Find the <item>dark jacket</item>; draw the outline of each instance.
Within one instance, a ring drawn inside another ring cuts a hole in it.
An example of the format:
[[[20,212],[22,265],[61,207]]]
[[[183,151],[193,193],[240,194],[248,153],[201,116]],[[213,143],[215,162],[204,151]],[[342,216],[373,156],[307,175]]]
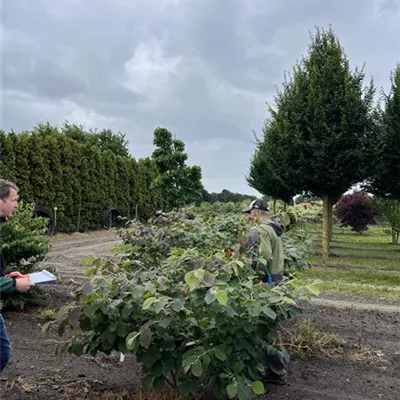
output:
[[[0,299],[5,293],[6,295],[12,293],[16,290],[16,283],[15,278],[7,278],[3,276],[6,274],[6,267],[4,258],[1,246],[1,236],[0,239]],[[0,222],[1,224],[4,220],[0,218]]]

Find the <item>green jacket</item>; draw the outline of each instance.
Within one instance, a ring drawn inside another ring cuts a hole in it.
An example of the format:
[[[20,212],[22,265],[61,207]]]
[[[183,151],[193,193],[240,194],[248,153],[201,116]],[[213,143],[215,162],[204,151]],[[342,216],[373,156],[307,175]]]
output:
[[[13,293],[16,289],[16,283],[14,278],[7,278],[4,276],[6,273],[6,267],[4,258],[1,247],[1,237],[0,239],[0,297],[1,297],[5,294],[9,294]],[[0,223],[4,222],[4,220],[0,218]]]
[[[16,283],[15,278],[0,277],[0,297],[4,296],[2,295],[7,295],[13,293],[16,289]]]
[[[282,240],[277,234],[275,229],[267,223],[261,223],[250,230],[247,236],[246,245],[248,249],[253,251],[262,258],[267,261],[268,272],[272,275],[279,274],[283,274],[284,268],[284,256]]]

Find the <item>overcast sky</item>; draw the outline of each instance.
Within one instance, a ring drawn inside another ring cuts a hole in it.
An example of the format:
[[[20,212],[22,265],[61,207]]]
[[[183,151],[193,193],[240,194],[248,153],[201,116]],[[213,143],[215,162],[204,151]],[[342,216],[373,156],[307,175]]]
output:
[[[186,143],[190,163],[202,166],[204,186],[210,191],[230,190],[245,193],[255,193],[244,181],[253,147],[253,131],[260,133],[267,114],[266,103],[272,101],[277,86],[281,84],[284,71],[291,68],[301,55],[306,54],[310,31],[317,25],[328,28],[330,23],[338,35],[353,65],[361,66],[365,63],[368,76],[373,76],[377,85],[388,88],[390,72],[400,60],[400,0],[93,0],[2,0],[2,87],[1,124],[3,129],[27,130],[41,120],[61,125],[65,120],[95,128],[108,128],[126,133],[132,155],[137,158],[152,155],[152,132],[156,126],[165,126]]]

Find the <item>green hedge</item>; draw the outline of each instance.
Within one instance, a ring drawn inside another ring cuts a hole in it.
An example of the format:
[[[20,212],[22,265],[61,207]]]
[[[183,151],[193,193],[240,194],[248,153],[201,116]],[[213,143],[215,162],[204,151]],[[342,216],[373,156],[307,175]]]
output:
[[[20,196],[24,201],[46,206],[52,209],[57,206],[57,232],[69,232],[99,229],[102,211],[107,208],[118,208],[127,218],[133,218],[137,209],[137,217],[144,220],[150,217],[159,204],[159,195],[149,188],[156,174],[156,169],[151,159],[136,159],[119,155],[109,150],[104,150],[90,142],[81,142],[68,136],[68,132],[46,125],[40,129],[36,128],[29,132],[17,133],[0,131],[0,176],[15,182],[21,188]]]

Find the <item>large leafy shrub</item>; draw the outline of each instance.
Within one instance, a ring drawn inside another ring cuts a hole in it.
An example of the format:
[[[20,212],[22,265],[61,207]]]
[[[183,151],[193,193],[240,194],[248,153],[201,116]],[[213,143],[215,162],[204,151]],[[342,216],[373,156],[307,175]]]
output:
[[[371,197],[365,192],[356,192],[342,196],[336,206],[336,214],[342,226],[350,226],[352,230],[360,234],[367,230],[369,225],[374,223],[374,219],[377,214],[377,209]]]
[[[209,387],[220,397],[248,399],[265,391],[260,379],[265,372],[268,356],[278,352],[287,355],[284,349],[278,346],[278,328],[280,322],[300,312],[298,302],[313,293],[312,288],[304,287],[295,279],[286,279],[282,284],[275,286],[259,283],[250,258],[241,252],[241,246],[237,242],[246,220],[232,217],[203,219],[174,213],[159,216],[150,227],[136,222],[120,233],[126,242],[126,255],[119,264],[109,260],[91,260],[88,275],[90,279],[77,294],[75,302],[62,308],[57,319],[60,334],[68,327],[74,329],[72,338],[60,344],[59,351],[67,350],[75,355],[104,353],[109,354],[113,351],[132,352],[142,365],[144,387],[160,390],[169,385],[184,395]],[[55,323],[50,321],[44,329]]]
[[[32,218],[34,208],[34,204],[27,204],[20,202],[17,208],[14,212],[5,222],[0,224],[0,232],[2,251],[6,260],[7,272],[18,271],[24,274],[32,273],[38,269],[39,262],[43,260],[50,248],[50,243],[49,239],[46,235],[48,220],[45,218]],[[15,293],[3,299],[5,307],[22,307],[30,301],[44,296],[43,290],[36,286],[34,288],[24,293]]]

